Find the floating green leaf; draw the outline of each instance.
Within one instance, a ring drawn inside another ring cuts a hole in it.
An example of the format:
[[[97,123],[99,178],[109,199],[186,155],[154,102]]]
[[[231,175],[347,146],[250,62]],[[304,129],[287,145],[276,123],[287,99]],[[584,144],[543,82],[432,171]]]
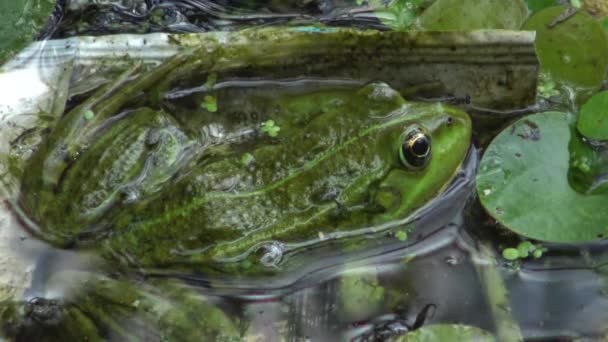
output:
[[[205,83],[204,86],[206,89],[210,89],[214,86],[217,81],[217,73],[213,73],[213,72],[208,75]]]
[[[404,241],[407,240],[408,235],[406,231],[400,230],[395,233],[395,237],[400,241]]]
[[[547,249],[540,245],[535,245],[529,241],[522,241],[515,248],[511,247],[506,248],[502,250],[502,255],[506,260],[513,261],[519,259],[526,259],[531,255],[535,258],[540,258]]]
[[[595,88],[599,86],[605,76],[608,66],[608,40],[598,21],[594,19],[582,11],[572,12],[570,7],[562,6],[555,6],[543,10],[533,15],[524,26],[524,30],[533,30],[537,31],[536,50],[541,66],[541,70],[550,74],[555,80],[575,86]]]
[[[425,0],[392,0],[385,6],[381,0],[370,0],[369,2],[372,7],[376,8],[375,13],[378,18],[387,26],[394,30],[408,30],[418,16],[422,13],[423,7],[429,1]]]
[[[505,248],[502,252],[502,256],[507,260],[508,260],[512,261],[517,259],[521,257],[520,256],[518,249],[514,248]]]
[[[608,140],[608,91],[604,91],[596,94],[587,101],[581,108],[577,124],[578,131],[584,136],[593,140]]]
[[[278,136],[278,132],[280,131],[280,127],[275,124],[274,120],[268,120],[262,124],[261,130],[262,132],[266,132],[270,137],[274,137]]]
[[[492,334],[477,327],[471,326],[452,324],[431,324],[433,325],[428,325],[399,337],[389,340],[392,342],[423,342],[446,341],[475,341],[479,342],[496,341],[496,339]]]
[[[53,10],[55,5],[55,0],[5,0],[0,2],[0,64],[4,63],[11,56],[24,47],[36,37],[47,21]]]
[[[210,112],[216,112],[218,108],[217,105],[217,99],[214,97],[210,95],[205,95],[204,100],[201,104],[201,108],[202,108]]]
[[[528,116],[519,120],[496,136],[485,152],[479,166],[477,177],[477,190],[480,200],[486,211],[506,228],[524,236],[541,241],[562,242],[580,242],[591,241],[608,237],[608,193],[586,195],[573,190],[568,178],[570,160],[569,143],[575,133],[572,117],[568,114],[556,112],[547,112]]]
[[[527,8],[523,0],[513,0],[509,1],[499,0],[438,0],[424,11],[419,18],[418,23],[419,27],[426,30],[464,30],[487,29],[509,29],[516,30],[520,28],[527,16]]]
[[[94,112],[92,110],[88,110],[83,113],[84,118],[89,121],[93,119],[94,117]]]
[[[254,160],[254,156],[250,153],[244,153],[241,157],[241,164],[245,166],[249,166]]]
[[[577,191],[582,194],[600,194],[608,191],[608,146],[602,146],[601,144],[583,139],[579,132],[575,132],[574,136],[571,138],[568,146],[570,155],[570,167],[568,171],[568,178],[571,186]]]
[[[545,73],[540,73],[537,88],[537,93],[539,96],[547,98],[559,95],[560,93],[558,89],[556,89],[556,83]]]

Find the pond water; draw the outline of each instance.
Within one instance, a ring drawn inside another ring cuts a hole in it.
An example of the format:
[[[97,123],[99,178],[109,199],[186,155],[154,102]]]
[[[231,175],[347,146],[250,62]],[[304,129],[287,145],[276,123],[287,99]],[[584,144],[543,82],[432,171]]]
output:
[[[11,288],[2,315],[4,335],[13,340],[65,340],[87,330],[71,308],[77,307],[99,325],[95,336],[110,340],[159,340],[168,336],[176,340],[195,340],[206,334],[190,334],[201,318],[187,309],[172,318],[156,320],[147,315],[155,309],[139,311],[137,304],[170,293],[161,281],[177,280],[178,293],[220,309],[245,341],[382,341],[427,325],[444,323],[474,326],[495,334],[499,340],[592,340],[604,338],[608,327],[608,288],[605,279],[608,246],[601,241],[583,244],[543,244],[547,249],[541,258],[509,261],[501,257],[503,247],[516,245],[520,238],[504,229],[484,211],[475,191],[475,177],[479,160],[491,138],[519,114],[578,106],[573,100],[563,105],[538,97],[535,102],[511,112],[474,109],[473,143],[456,177],[442,194],[408,217],[393,223],[392,229],[370,229],[352,239],[354,248],[344,248],[338,241],[348,233],[322,237],[299,249],[268,246],[256,258],[272,258],[268,273],[253,276],[207,272],[185,272],[180,268],[140,266],[130,273],[101,260],[92,248],[56,248],[36,238],[36,232],[14,197],[6,196],[0,222],[0,248],[11,252],[0,260]],[[255,27],[289,25],[315,30],[311,24],[388,30],[399,19],[386,15],[382,21],[370,6],[343,1],[273,1],[125,0],[96,2],[93,6],[84,1],[59,1],[53,22],[42,36],[54,40],[86,35],[93,36],[122,33],[235,31]],[[218,82],[215,89],[273,89],[277,93],[302,86],[345,88],[362,86],[358,79],[329,79],[321,86],[316,78],[270,80],[233,78]],[[113,279],[127,278],[132,287],[144,289],[145,294],[134,303],[123,303],[111,294],[74,295],[91,284],[81,279],[86,272]],[[165,111],[196,106],[206,93],[187,86],[166,94]],[[104,76],[83,72],[80,79],[72,79],[70,86],[75,96],[67,103],[67,112],[90,94],[90,88],[104,82]],[[26,136],[11,142],[19,157],[29,156],[40,138]],[[4,181],[3,194],[21,185]],[[471,99],[450,99],[453,104],[466,106]],[[414,100],[431,102],[439,99],[416,96]],[[176,305],[182,299],[171,292]],[[255,123],[268,119],[255,117]],[[222,322],[214,316],[211,322]]]

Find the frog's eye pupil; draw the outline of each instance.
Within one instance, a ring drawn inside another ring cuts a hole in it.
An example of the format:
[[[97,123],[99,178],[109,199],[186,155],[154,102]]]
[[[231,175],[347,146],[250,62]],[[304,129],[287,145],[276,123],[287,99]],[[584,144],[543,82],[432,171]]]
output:
[[[427,155],[425,154],[428,154],[430,150],[430,142],[426,136],[422,135],[415,138],[411,145],[411,150],[414,155],[418,157],[423,157]]]
[[[407,168],[415,170],[423,168],[429,162],[431,155],[431,140],[428,135],[418,130],[414,130],[405,136],[399,152],[399,156],[402,163]]]

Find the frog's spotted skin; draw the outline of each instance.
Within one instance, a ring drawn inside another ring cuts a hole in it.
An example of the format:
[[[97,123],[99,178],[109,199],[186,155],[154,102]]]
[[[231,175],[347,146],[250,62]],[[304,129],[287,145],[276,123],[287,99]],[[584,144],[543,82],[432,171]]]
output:
[[[439,193],[455,175],[468,149],[471,131],[470,121],[466,113],[440,104],[409,103],[386,84],[375,83],[362,87],[337,88],[333,87],[307,88],[299,92],[289,91],[217,92],[218,110],[214,113],[192,113],[182,109],[173,113],[174,117],[147,109],[141,109],[113,123],[97,135],[95,140],[65,172],[56,192],[57,204],[43,209],[28,208],[33,218],[53,234],[72,240],[107,232],[102,248],[108,256],[125,255],[131,261],[142,266],[157,267],[180,264],[197,269],[245,253],[261,243],[279,241],[284,244],[294,244],[316,238],[318,234],[357,229],[405,217]],[[422,167],[415,169],[404,165],[399,156],[412,132],[417,132],[430,142],[431,152]],[[281,129],[274,138],[260,130],[261,123],[270,119]],[[257,113],[253,120],[229,121],[235,109],[246,114]],[[141,122],[138,116],[146,116],[153,119]],[[246,153],[249,163],[241,161]]]

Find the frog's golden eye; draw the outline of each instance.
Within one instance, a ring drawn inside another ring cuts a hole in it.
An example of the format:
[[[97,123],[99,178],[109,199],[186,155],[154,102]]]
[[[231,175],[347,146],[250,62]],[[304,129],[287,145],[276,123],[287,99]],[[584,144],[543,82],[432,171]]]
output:
[[[416,170],[420,169],[426,166],[431,157],[431,140],[429,136],[420,130],[416,129],[405,135],[399,153],[400,160],[403,165],[409,169]]]

